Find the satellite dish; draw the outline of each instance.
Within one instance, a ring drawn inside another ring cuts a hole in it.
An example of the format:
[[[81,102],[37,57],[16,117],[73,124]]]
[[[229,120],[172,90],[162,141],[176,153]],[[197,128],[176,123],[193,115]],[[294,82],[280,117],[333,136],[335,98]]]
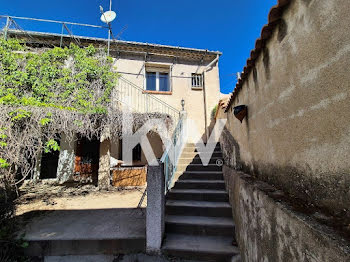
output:
[[[108,11],[104,12],[101,16],[100,20],[103,22],[108,24],[112,22],[116,17],[116,13],[113,11]]]

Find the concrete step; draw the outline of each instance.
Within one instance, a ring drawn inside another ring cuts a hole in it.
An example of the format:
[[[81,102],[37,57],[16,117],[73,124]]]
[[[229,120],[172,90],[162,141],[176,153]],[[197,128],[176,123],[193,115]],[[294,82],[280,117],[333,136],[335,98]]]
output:
[[[188,158],[180,158],[178,161],[178,165],[187,165],[192,163],[194,159],[190,157]]]
[[[210,164],[206,166],[204,166],[201,164],[191,164],[187,165],[179,165],[177,166],[177,170],[196,171],[220,171],[222,170],[222,166],[219,166],[215,164]]]
[[[221,217],[232,217],[232,212],[230,204],[227,202],[217,202],[185,200],[166,200],[166,215],[177,215],[198,216]]]
[[[228,217],[215,217],[193,216],[175,216],[169,215],[165,217],[165,227],[166,233],[170,233],[192,235],[206,235],[215,236],[219,235],[224,236],[235,236],[233,219]]]
[[[89,255],[102,254],[111,255],[117,253],[134,253],[143,252],[145,249],[146,241],[144,238],[134,239],[84,239],[83,235],[80,239],[71,239],[49,240],[26,240],[29,244],[29,248],[25,250],[25,254],[29,256],[60,256],[71,255],[75,256],[80,255]]]
[[[184,146],[187,147],[196,147],[196,143],[188,143]],[[221,146],[220,148],[220,143],[217,143],[215,146],[215,148],[219,148],[220,150]]]
[[[145,214],[140,210],[130,208],[119,208],[117,209],[65,210],[39,211],[24,225],[18,235],[25,233],[24,240],[28,242],[29,247],[24,250],[25,254],[29,256],[66,256],[107,255],[144,252],[146,243],[145,228]]]
[[[183,150],[183,152],[196,152],[196,153],[201,149],[199,149],[196,147],[184,147]],[[213,151],[216,152],[220,152],[222,151],[221,148],[217,147],[215,147]],[[203,151],[209,151],[209,148],[203,148]],[[210,150],[212,150],[211,148]]]
[[[190,164],[188,163],[195,164],[202,164],[202,159],[198,156],[194,157],[187,157],[189,158],[181,157],[179,160],[178,164]],[[209,164],[217,164],[218,161],[222,161],[222,158],[220,157],[212,157],[209,162]]]
[[[186,146],[183,148],[183,152],[195,152],[196,148],[197,147],[190,147]]]
[[[92,255],[78,256],[74,256],[69,255],[65,256],[45,256],[43,262],[113,262],[116,260],[116,256],[112,255]],[[35,261],[37,260],[32,260]]]
[[[187,179],[185,180],[178,180],[175,184],[174,189],[216,189],[218,190],[223,189],[224,191],[225,187],[225,182],[222,180],[214,180],[194,179]]]
[[[239,257],[239,249],[235,246],[232,245],[233,238],[225,236],[226,237],[210,236],[212,237],[204,236],[198,236],[175,234],[167,234],[165,239],[164,244],[162,249],[164,254],[181,258],[190,259],[197,259],[205,261],[213,261],[217,262],[226,261],[231,261],[235,257]]]
[[[206,154],[210,154],[213,153],[214,152],[219,153],[223,151],[219,148],[214,148],[213,152],[211,150],[213,149],[205,148],[204,148],[202,153]],[[198,153],[199,149],[195,147],[184,147],[183,150],[183,152],[187,152],[189,153],[193,152]]]
[[[223,180],[223,173],[220,171],[184,171],[179,177],[180,180],[192,179],[196,179],[213,180]]]
[[[229,200],[228,193],[224,190],[219,190],[197,189],[171,189],[168,193],[167,195],[167,199],[174,200],[187,200],[204,201],[221,202],[225,202]]]
[[[194,152],[194,151],[192,152],[188,151],[184,152],[184,150],[181,155],[181,158],[190,158],[199,157],[199,156],[198,152]],[[215,151],[212,153],[203,153],[204,155],[206,154],[210,156],[208,157],[222,157],[222,152],[220,151]]]
[[[197,147],[197,144],[195,143],[188,143],[184,146],[187,147]],[[220,143],[216,143],[215,146],[215,148],[219,148],[220,150],[221,146],[220,148]],[[206,148],[207,146],[209,145],[205,143]]]

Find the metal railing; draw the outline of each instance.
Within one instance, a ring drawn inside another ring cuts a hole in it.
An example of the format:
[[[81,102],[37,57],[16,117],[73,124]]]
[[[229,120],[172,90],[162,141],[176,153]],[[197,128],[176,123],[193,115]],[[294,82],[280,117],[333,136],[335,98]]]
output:
[[[109,28],[104,25],[96,25],[63,21],[52,20],[48,19],[43,19],[24,17],[12,16],[4,15],[0,15],[0,22],[1,32],[4,38],[7,39],[10,33],[14,31],[21,32],[26,35],[30,38],[35,33],[49,33],[56,34],[60,35],[60,46],[64,45],[63,44],[63,38],[68,36],[69,37],[76,42],[76,44],[80,45],[80,41],[78,36],[87,36],[87,34],[92,35],[90,34],[101,36],[108,32]],[[45,32],[41,30],[40,31],[36,30],[39,28],[45,28]]]
[[[178,122],[171,139],[172,145],[168,145],[160,161],[163,165],[164,170],[165,188],[165,195],[173,185],[174,176],[176,171],[178,162],[184,145],[185,139],[184,141],[185,135],[184,133],[185,131],[184,127],[185,123],[185,115],[181,115]],[[173,145],[172,151],[170,150]],[[174,161],[171,161],[171,157],[172,159]],[[172,154],[172,156],[169,155]]]
[[[175,124],[176,124],[179,118],[180,111],[176,109],[158,98],[152,95],[147,93],[144,89],[134,84],[128,80],[121,76],[118,80],[117,89],[117,93],[116,95],[118,100],[127,104],[130,104],[130,106],[134,111],[142,113],[151,113],[156,112],[166,114],[170,116]]]

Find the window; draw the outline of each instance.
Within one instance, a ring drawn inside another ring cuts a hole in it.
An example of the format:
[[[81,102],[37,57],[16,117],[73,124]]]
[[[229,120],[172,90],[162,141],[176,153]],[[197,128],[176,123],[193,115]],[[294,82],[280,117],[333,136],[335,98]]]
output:
[[[147,72],[146,70],[146,90],[148,91],[152,91],[169,92],[171,91],[170,86],[170,82],[169,73],[167,72]]]
[[[157,77],[155,72],[147,72],[146,75],[146,90],[152,91],[156,91],[156,87]]]
[[[170,91],[169,84],[169,74],[167,73],[159,73],[159,91]]]
[[[192,73],[192,88],[199,89],[203,88],[203,76],[202,74],[198,74]]]

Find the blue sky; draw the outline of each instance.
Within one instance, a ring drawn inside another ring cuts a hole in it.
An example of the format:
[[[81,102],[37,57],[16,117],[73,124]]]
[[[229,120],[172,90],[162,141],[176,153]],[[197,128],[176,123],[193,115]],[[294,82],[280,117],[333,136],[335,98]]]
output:
[[[117,18],[113,24],[113,30],[116,35],[126,26],[126,30],[120,35],[121,39],[126,40],[215,50],[223,52],[220,62],[220,70],[221,92],[226,93],[232,92],[236,81],[235,73],[242,70],[260,32],[263,25],[267,23],[267,18],[270,8],[277,3],[277,0],[191,0],[166,1],[162,0],[113,0],[112,9],[117,12]],[[0,8],[0,14],[59,20],[102,25],[100,21],[99,5],[103,5],[104,9],[109,9],[109,0],[14,0],[8,1],[2,0]],[[41,31],[51,31],[59,33],[61,29],[57,25],[41,24],[26,24],[22,22],[21,27],[28,29],[35,29]],[[104,31],[97,29],[86,30],[81,28],[71,27],[72,33],[102,37],[106,35]],[[0,20],[1,27],[5,23],[4,19]]]

